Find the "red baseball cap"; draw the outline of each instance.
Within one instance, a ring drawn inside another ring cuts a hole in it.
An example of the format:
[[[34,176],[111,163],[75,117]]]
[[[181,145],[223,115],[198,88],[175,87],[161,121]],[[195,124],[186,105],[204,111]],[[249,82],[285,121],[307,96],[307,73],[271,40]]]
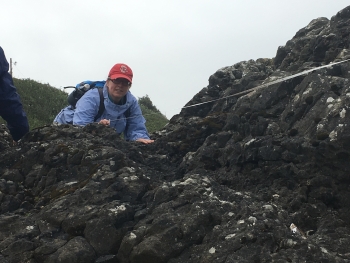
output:
[[[115,64],[111,69],[107,77],[111,79],[124,78],[132,82],[133,74],[133,73],[130,67],[125,64],[121,63],[117,63],[119,64]]]

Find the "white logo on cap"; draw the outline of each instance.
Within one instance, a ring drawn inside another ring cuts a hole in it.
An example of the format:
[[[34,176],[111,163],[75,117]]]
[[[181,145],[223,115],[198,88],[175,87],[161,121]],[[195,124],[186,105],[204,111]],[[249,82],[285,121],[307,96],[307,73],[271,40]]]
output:
[[[125,65],[121,65],[120,67],[120,71],[123,73],[127,73],[128,71],[127,67]]]

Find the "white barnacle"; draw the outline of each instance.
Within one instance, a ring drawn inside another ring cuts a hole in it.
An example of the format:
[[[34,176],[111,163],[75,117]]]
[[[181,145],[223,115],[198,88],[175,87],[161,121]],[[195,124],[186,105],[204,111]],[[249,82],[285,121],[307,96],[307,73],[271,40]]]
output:
[[[330,103],[334,101],[334,98],[330,97],[326,99],[328,100],[325,102]]]
[[[187,179],[183,182],[180,183],[180,185],[184,185],[197,184],[197,180],[190,178]]]
[[[341,112],[339,114],[341,118],[345,118],[346,111],[344,107]]]
[[[337,131],[333,130],[329,135],[330,141],[332,141],[336,140],[337,135]]]
[[[226,236],[225,239],[226,240],[228,240],[236,236],[236,234],[230,234]]]
[[[69,182],[64,185],[68,185],[67,186],[73,185],[79,183],[76,181],[71,181],[73,182]]]
[[[312,88],[308,88],[307,90],[303,92],[303,95],[305,95],[311,92],[312,90]]]
[[[207,183],[210,183],[210,181],[208,177],[203,177],[202,180],[203,181]]]
[[[210,254],[214,254],[216,250],[213,246],[212,248],[209,249],[209,252]]]
[[[278,199],[280,196],[278,194],[274,194],[273,197],[274,199]]]
[[[294,102],[298,101],[300,97],[299,97],[298,93],[294,98],[294,100],[293,98]]]
[[[257,218],[252,216],[251,215],[248,219],[248,221],[249,221],[251,225],[255,225],[257,221]]]
[[[135,181],[139,179],[137,176],[133,175],[131,177],[130,175],[130,180],[133,181]]]
[[[298,232],[298,230],[296,226],[295,224],[294,226],[293,222],[290,226],[290,228],[292,232],[293,234],[294,232],[294,234]]]
[[[300,236],[304,239],[306,239],[306,235],[293,223],[290,225],[290,228],[293,234],[296,234]]]
[[[131,232],[129,236],[130,239],[136,239],[137,236],[132,232]]]
[[[27,230],[29,231],[34,229],[34,226],[27,226],[26,229]]]
[[[322,252],[326,254],[328,254],[329,253],[326,248],[322,247],[320,247]]]
[[[135,172],[135,168],[133,167],[126,167],[125,169],[131,173],[134,173]],[[140,154],[142,154],[141,152]]]
[[[110,211],[116,214],[118,214],[118,212],[123,211],[127,210],[125,209],[127,208],[123,205],[119,205],[121,206],[117,206],[116,208],[107,209]]]
[[[116,214],[117,214],[118,210],[116,208],[112,208],[108,210],[112,212]]]
[[[121,206],[117,206],[117,210],[120,211],[125,211],[126,209],[125,205],[119,205]]]
[[[255,139],[252,139],[246,143],[247,146],[251,144],[251,143],[255,141]]]
[[[273,212],[274,210],[272,205],[263,205],[263,208],[268,211]]]
[[[94,207],[87,205],[89,206],[85,206],[85,209],[88,211],[92,210],[93,208]]]
[[[323,129],[324,125],[322,124],[318,124],[317,126],[317,130]]]

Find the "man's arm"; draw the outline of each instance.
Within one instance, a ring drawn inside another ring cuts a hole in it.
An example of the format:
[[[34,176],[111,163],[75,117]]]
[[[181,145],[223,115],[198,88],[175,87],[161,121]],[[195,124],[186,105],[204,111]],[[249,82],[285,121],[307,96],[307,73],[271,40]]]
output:
[[[29,127],[27,117],[23,109],[21,101],[19,96],[13,83],[12,76],[8,73],[9,66],[3,50],[0,46],[0,114],[7,123],[8,128],[14,140],[17,141],[23,137],[29,130]]]

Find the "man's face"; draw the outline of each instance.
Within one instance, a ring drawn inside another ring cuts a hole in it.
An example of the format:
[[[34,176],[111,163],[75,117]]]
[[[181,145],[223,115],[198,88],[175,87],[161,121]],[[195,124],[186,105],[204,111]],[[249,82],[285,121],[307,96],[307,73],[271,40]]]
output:
[[[123,78],[119,78],[115,79],[108,79],[107,81],[108,91],[110,96],[115,102],[119,102],[120,99],[124,97],[129,90],[131,86],[131,84],[127,79]]]

